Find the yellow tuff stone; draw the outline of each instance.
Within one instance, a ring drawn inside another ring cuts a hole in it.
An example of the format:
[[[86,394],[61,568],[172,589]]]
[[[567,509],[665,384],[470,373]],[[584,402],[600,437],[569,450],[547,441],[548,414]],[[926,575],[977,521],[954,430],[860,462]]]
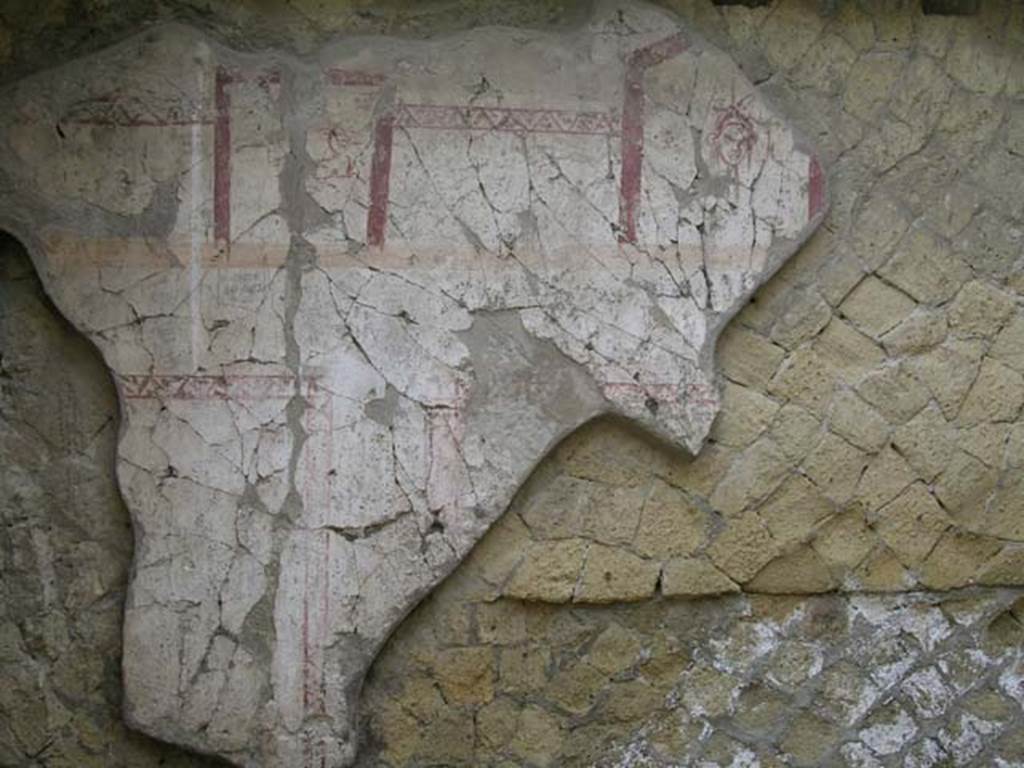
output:
[[[711,521],[707,513],[699,508],[682,492],[660,481],[656,481],[644,504],[634,541],[634,549],[643,556],[662,558],[693,553],[705,543],[710,530]]]
[[[534,543],[528,546],[524,557],[505,587],[504,592],[506,596],[526,600],[537,600],[547,602],[568,602],[571,598],[582,566],[587,543],[581,539]]]
[[[724,594],[739,591],[739,586],[709,561],[702,558],[679,557],[667,561],[663,568],[661,578],[661,592],[667,597],[693,597]]]
[[[624,550],[593,543],[588,551],[581,578],[572,600],[578,603],[596,603],[627,602],[645,599],[653,595],[661,565],[656,561],[645,559]]]

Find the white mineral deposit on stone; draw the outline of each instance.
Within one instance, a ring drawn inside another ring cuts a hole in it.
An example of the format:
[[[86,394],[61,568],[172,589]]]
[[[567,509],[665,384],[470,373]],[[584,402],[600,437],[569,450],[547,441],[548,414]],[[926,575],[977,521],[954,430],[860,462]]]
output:
[[[1005,693],[1024,706],[1024,658],[1018,658],[1014,665],[1009,669],[1002,673],[999,678],[999,685]]]
[[[709,661],[717,669],[727,673],[733,673],[747,666],[752,659],[758,659],[768,656],[778,647],[780,635],[779,626],[774,622],[758,622],[745,626],[746,632],[742,638],[730,637],[723,639],[715,638],[708,642],[715,655]]]
[[[953,728],[945,728],[938,733],[937,739],[948,755],[952,756],[954,765],[966,765],[987,747],[985,738],[997,730],[995,725],[970,713],[963,713]]]
[[[934,667],[929,667],[911,675],[903,682],[901,689],[910,699],[913,703],[917,713],[921,717],[930,719],[941,716],[954,700],[952,693],[944,681],[938,669]]]
[[[874,756],[868,748],[857,742],[845,744],[839,751],[848,764],[854,768],[882,768],[883,764]]]
[[[699,450],[718,408],[713,347],[724,324],[817,226],[827,204],[823,172],[816,158],[727,57],[702,43],[663,11],[630,3],[603,3],[583,27],[560,33],[484,28],[425,42],[379,38],[342,40],[302,60],[282,53],[248,57],[219,47],[186,27],[161,27],[80,62],[24,80],[0,94],[0,226],[26,242],[55,304],[99,347],[116,380],[124,414],[117,475],[133,521],[137,545],[125,619],[124,678],[128,719],[149,734],[246,765],[311,766],[346,764],[356,753],[356,711],[362,677],[384,641],[409,610],[455,567],[498,516],[538,461],[563,437],[602,413],[620,414],[694,453]]]
[[[861,741],[865,744],[877,755],[889,755],[899,752],[913,737],[917,731],[917,727],[913,720],[901,707],[896,716],[887,722],[876,723],[867,728],[861,730],[858,735]]]

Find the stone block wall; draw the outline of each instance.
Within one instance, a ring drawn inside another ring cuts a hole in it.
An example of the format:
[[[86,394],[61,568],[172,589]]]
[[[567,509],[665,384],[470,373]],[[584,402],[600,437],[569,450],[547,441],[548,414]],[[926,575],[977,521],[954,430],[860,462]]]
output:
[[[557,608],[502,599],[490,603],[472,588],[473,571],[445,586],[422,606],[379,658],[364,690],[367,740],[361,766],[453,765],[478,766],[832,766],[1019,765],[1024,756],[1022,733],[1021,603],[1017,592],[808,597],[750,596],[695,600],[655,600],[629,606]]]
[[[127,730],[121,719],[120,649],[124,598],[132,552],[132,531],[113,476],[119,410],[109,375],[95,350],[61,318],[46,297],[24,249],[12,239],[0,235],[0,579],[0,766],[112,767],[193,766],[208,764]]]
[[[611,422],[596,422],[549,456],[467,562],[400,627],[372,671],[364,693],[367,765],[1024,765],[1021,595],[1010,586],[1024,581],[1024,275],[1021,183],[1024,179],[1024,8],[1009,0],[983,0],[972,17],[923,15],[918,3],[784,2],[753,8],[694,1],[669,4],[699,33],[730,54],[818,147],[829,174],[834,205],[822,229],[734,320],[718,346],[724,403],[709,444],[691,461]],[[49,309],[22,256],[5,243],[0,308],[0,482],[5,486],[0,505],[0,765],[203,765],[207,762],[131,734],[119,722],[120,615],[132,538],[112,475],[117,406],[101,363]],[[231,40],[307,48],[328,34],[359,29],[423,35],[475,22],[554,23],[572,19],[572,6],[486,3],[279,8],[282,24],[219,5],[203,24]],[[65,3],[51,3],[46,13],[0,11],[5,30],[34,26],[30,37],[61,51],[74,17]],[[0,36],[12,72],[40,66],[40,53],[12,32]],[[119,30],[110,6],[90,5],[97,30]],[[117,11],[126,28],[153,15],[128,5]],[[164,3],[163,15],[198,14],[195,3]]]
[[[694,587],[710,593],[740,590],[720,569],[675,549],[699,550],[713,535],[713,519],[706,524],[674,483],[692,486],[699,476],[691,465],[619,424],[599,423],[577,433],[534,475],[504,518],[494,526],[461,567],[408,618],[378,658],[364,688],[367,743],[360,765],[713,766],[868,766],[1019,765],[1024,758],[1024,592],[1018,589],[966,589],[888,594],[862,592],[816,596],[751,594],[693,597]],[[815,578],[792,562],[777,572],[797,592],[814,590]],[[666,507],[676,510],[677,528],[657,522]],[[745,556],[766,558],[767,539]]]

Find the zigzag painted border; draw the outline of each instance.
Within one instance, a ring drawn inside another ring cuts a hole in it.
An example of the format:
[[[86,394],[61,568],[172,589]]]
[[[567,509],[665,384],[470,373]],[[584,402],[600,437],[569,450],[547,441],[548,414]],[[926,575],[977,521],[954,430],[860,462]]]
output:
[[[176,375],[142,374],[120,376],[121,390],[125,399],[132,400],[148,399],[167,400],[245,400],[288,399],[296,393],[295,378],[288,375],[230,375],[222,376],[200,375]],[[302,393],[307,396],[317,394],[317,384],[314,379],[301,382]]]
[[[523,133],[552,133],[614,136],[619,134],[619,122],[616,116],[606,112],[592,111],[576,111],[548,108],[522,108],[438,105],[415,103],[399,103],[394,112],[395,126],[416,129],[459,130],[478,130]]]

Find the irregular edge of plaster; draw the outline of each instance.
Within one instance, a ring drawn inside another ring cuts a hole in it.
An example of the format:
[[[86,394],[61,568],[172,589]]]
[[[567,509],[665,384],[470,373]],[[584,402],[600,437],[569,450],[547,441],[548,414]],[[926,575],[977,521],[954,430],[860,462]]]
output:
[[[167,35],[183,34],[193,45],[206,46],[225,61],[259,61],[262,66],[275,61],[297,73],[312,69],[323,56],[350,44],[356,51],[383,41],[411,42],[401,35],[343,34],[326,40],[303,55],[290,49],[240,50],[233,47],[219,35],[187,23],[175,21],[150,25],[108,46],[12,82],[0,89],[0,95],[35,80],[41,81],[60,70],[84,61],[98,61],[114,52]],[[777,108],[762,86],[751,83],[753,89],[771,110],[783,120],[795,138],[794,147],[807,154],[809,162],[817,168],[821,185],[819,204],[797,237],[773,241],[757,284],[743,292],[729,309],[715,316],[708,328],[708,341],[699,361],[711,371],[715,389],[721,391],[721,376],[715,361],[718,338],[732,319],[777,272],[806,245],[830,212],[830,184],[819,154],[798,126],[793,125],[788,115]],[[123,389],[101,349],[71,321],[55,297],[49,256],[41,239],[34,234],[31,211],[46,207],[3,183],[5,179],[0,174],[0,197],[6,205],[0,212],[0,229],[12,235],[26,250],[48,298],[66,322],[86,339],[103,361],[115,390],[118,404],[118,449],[127,429],[127,414]],[[509,504],[487,524],[474,544],[433,583],[410,598],[380,641],[370,647],[367,662],[345,695],[356,706],[350,708],[350,745],[356,755],[362,736],[358,705],[367,671],[409,615],[462,565],[498,521],[508,512]],[[602,406],[575,424],[558,430],[519,480],[513,499],[538,468],[568,437],[598,419],[609,418],[623,422],[660,444],[697,456],[707,437],[702,436],[694,449],[679,444],[648,424],[631,416],[602,397]],[[586,12],[574,13],[568,24],[539,27],[492,25],[466,28],[414,40],[425,45],[456,38],[470,31],[529,32],[561,40],[582,32],[584,27],[624,3],[613,0],[590,0]],[[158,733],[149,723],[136,719],[126,698],[122,707],[122,718],[133,730],[193,752],[224,760],[224,754],[205,749],[189,734]],[[685,32],[693,48],[729,53],[707,42],[702,36],[692,31],[680,14],[642,0],[625,0],[629,4],[660,15],[669,23]],[[132,524],[133,553],[126,593],[126,600],[136,576],[137,553],[142,537],[137,517],[125,501]],[[118,451],[114,458],[114,482],[119,495],[124,502],[121,478],[123,462]],[[740,75],[749,80],[731,54],[729,59]],[[122,635],[127,629],[122,620]]]

